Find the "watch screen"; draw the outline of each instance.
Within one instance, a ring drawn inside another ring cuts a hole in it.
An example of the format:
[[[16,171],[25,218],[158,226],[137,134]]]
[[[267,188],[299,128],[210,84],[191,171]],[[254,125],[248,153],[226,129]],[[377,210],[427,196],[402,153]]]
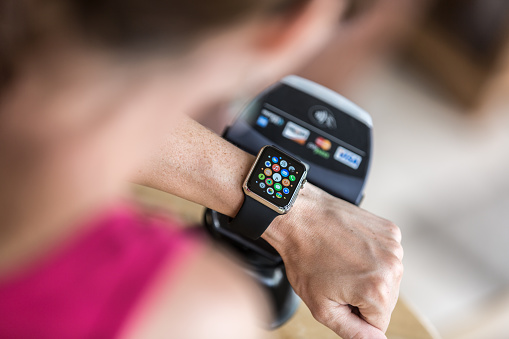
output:
[[[306,169],[303,163],[284,153],[273,147],[269,146],[264,148],[254,167],[247,184],[248,189],[261,197],[279,207],[284,207],[289,204],[304,174]]]

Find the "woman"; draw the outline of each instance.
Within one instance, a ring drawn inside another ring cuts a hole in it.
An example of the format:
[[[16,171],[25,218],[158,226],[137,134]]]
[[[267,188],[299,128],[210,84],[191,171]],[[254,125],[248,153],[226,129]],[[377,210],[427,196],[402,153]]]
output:
[[[277,77],[311,54],[327,35],[328,28],[337,20],[341,5],[334,0],[273,0],[174,1],[142,0],[120,1],[18,1],[1,0],[0,8],[0,180],[2,189],[0,205],[0,337],[24,338],[89,337],[255,338],[258,334],[254,321],[265,313],[258,293],[240,273],[213,251],[180,231],[177,223],[146,215],[125,201],[126,184],[158,143],[178,122],[180,114],[194,115],[246,83],[256,83],[268,74]]]

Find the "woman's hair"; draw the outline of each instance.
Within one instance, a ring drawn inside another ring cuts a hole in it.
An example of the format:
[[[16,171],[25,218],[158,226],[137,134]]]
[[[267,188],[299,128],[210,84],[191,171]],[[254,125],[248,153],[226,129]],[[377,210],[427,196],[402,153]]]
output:
[[[175,52],[190,47],[203,36],[211,31],[232,25],[252,15],[261,14],[271,14],[296,8],[309,0],[0,0],[0,90],[12,79],[23,60],[38,53],[46,43],[60,37],[78,39],[107,49],[118,50],[122,52],[146,52],[156,49],[162,49]]]

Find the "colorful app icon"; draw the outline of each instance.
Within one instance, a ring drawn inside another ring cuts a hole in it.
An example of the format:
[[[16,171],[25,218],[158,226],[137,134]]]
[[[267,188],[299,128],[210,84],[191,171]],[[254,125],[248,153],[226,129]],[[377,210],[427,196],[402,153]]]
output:
[[[267,178],[265,181],[265,183],[269,186],[271,186],[273,184],[273,180],[271,178]]]
[[[290,180],[289,180],[285,178],[285,179],[282,180],[282,184],[285,186],[289,186],[290,184]]]
[[[292,166],[291,166],[287,169],[291,172],[295,172],[295,168]]]
[[[256,124],[261,127],[264,128],[268,125],[269,121],[270,120],[266,117],[261,115],[261,116],[258,117]]]
[[[286,124],[286,125],[282,133],[284,137],[302,145],[304,145],[308,138],[310,134],[310,131],[290,121]]]
[[[282,194],[280,192],[276,192],[275,196],[278,198],[282,198]]]
[[[281,171],[281,175],[284,177],[288,177],[289,173],[289,171],[285,169],[282,169]]]
[[[296,177],[294,175],[290,175],[289,177],[290,181],[295,181],[296,179]]]
[[[331,143],[329,140],[322,137],[317,137],[315,140],[315,144],[321,148],[321,149],[325,151],[329,151],[331,148]]]
[[[274,188],[273,190],[270,186],[268,189],[267,187],[267,193],[270,195],[274,194]]]
[[[283,193],[285,194],[289,194],[289,192],[290,192],[288,188],[284,187],[286,188],[283,188]]]
[[[281,160],[280,165],[282,168],[286,168],[288,164],[287,163],[285,160]]]
[[[273,158],[271,159],[273,163],[276,163],[280,160],[278,158],[274,156],[275,157],[271,157]]]
[[[279,182],[281,181],[282,177],[279,173],[274,173],[272,177],[272,178],[275,182]]]
[[[266,168],[264,171],[264,174],[267,176],[271,176],[272,174],[272,170],[270,168]]]
[[[270,161],[266,161],[265,164],[266,167],[271,167],[271,162]]]
[[[261,173],[258,175],[258,177],[260,180],[264,180],[265,179],[265,175]]]
[[[277,191],[281,191],[282,187],[283,186],[279,183],[275,183],[274,185],[274,189]]]
[[[264,182],[260,182],[262,183],[259,183],[259,187],[262,188],[262,189],[266,187],[266,186]]]
[[[274,172],[278,172],[280,170],[280,166],[276,164],[274,164],[273,166],[272,164],[272,169]]]

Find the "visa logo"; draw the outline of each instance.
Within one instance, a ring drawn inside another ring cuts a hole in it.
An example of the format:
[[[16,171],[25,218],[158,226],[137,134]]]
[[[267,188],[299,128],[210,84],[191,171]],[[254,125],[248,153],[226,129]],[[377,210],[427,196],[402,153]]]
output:
[[[361,156],[342,147],[338,147],[334,155],[334,159],[354,169],[358,169],[360,165],[362,160]]]

